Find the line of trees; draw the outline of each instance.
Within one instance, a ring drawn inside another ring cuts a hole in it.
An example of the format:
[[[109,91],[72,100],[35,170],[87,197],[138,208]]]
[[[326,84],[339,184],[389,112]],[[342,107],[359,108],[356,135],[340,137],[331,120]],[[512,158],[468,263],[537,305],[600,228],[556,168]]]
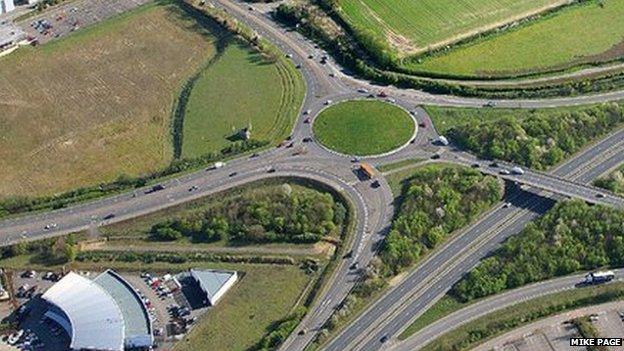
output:
[[[490,257],[485,259],[454,286],[451,293],[462,301],[468,301],[534,282],[583,270],[591,270],[608,266],[624,266],[624,212],[602,206],[592,206],[580,201],[568,201],[559,203],[544,216],[531,223],[519,234],[510,238]]]
[[[205,211],[157,223],[149,230],[153,240],[170,241],[186,237],[196,242],[211,242],[223,240],[233,244],[280,242],[309,243],[316,242],[326,236],[339,236],[341,228],[346,218],[346,210],[343,204],[335,201],[330,194],[310,190],[294,191],[289,184],[281,187],[272,188],[264,191],[248,193],[225,201]]]
[[[493,121],[486,121],[481,123],[460,125],[449,129],[448,136],[457,144],[463,148],[471,151],[481,157],[499,159],[513,162],[537,169],[545,169],[556,164],[577,151],[592,140],[607,133],[624,122],[624,111],[618,103],[609,103],[577,111],[561,111],[557,113],[547,112],[534,114],[524,119],[517,119],[510,115]]]
[[[485,176],[476,170],[458,167],[433,165],[421,168],[411,177],[404,182],[397,214],[392,224],[391,230],[384,242],[381,252],[381,257],[386,269],[386,274],[395,274],[404,268],[412,265],[424,254],[435,247],[454,231],[468,224],[484,211],[501,199],[502,191],[500,183],[493,177]]]

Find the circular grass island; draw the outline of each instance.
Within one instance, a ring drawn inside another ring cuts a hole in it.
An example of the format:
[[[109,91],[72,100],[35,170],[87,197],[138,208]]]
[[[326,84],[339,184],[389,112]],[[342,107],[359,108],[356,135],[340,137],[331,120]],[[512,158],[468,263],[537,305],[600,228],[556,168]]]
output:
[[[408,143],[415,133],[416,127],[414,121],[408,113],[400,107],[387,103],[375,100],[353,100],[339,103],[323,110],[314,120],[313,131],[316,138],[321,144],[328,148],[344,154],[362,156],[372,156],[387,153]]]

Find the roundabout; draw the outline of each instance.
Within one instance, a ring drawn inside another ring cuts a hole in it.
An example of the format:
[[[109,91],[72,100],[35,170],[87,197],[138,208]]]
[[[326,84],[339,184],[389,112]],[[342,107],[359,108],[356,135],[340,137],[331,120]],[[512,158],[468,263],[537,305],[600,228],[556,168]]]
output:
[[[312,127],[315,137],[320,144],[326,148],[342,154],[361,156],[379,156],[393,152],[407,145],[415,137],[417,130],[416,123],[407,111],[395,105],[377,100],[348,100],[328,107],[322,110],[315,119]]]

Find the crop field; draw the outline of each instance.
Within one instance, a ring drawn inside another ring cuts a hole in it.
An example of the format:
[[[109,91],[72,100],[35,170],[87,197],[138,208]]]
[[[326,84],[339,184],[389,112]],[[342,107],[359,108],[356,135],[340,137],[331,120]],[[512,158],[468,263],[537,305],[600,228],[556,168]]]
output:
[[[624,2],[617,0],[605,0],[600,2],[590,2],[564,9],[557,13],[521,27],[454,49],[449,52],[423,59],[421,63],[406,64],[411,68],[422,71],[468,76],[513,76],[525,74],[546,72],[559,69],[564,69],[588,63],[598,63],[612,60],[624,56],[624,13]]]
[[[340,0],[339,3],[348,21],[357,28],[382,28],[386,41],[402,53],[410,53],[426,51],[430,47],[438,47],[521,18],[543,11],[548,8],[569,2],[564,0],[410,0]]]
[[[356,100],[343,102],[323,110],[316,118],[313,125],[315,137],[325,146],[342,153],[352,155],[373,155],[388,152],[408,142],[415,129],[415,125],[409,114],[397,106],[377,101]]]
[[[190,94],[184,117],[182,157],[196,157],[212,151],[218,151],[237,140],[236,133],[242,129],[251,125],[251,139],[274,142],[284,139],[290,132],[290,128],[296,118],[304,96],[304,85],[300,75],[292,66],[284,62],[270,63],[246,46],[234,42],[226,47],[221,56],[201,73]]]
[[[24,48],[0,60],[0,197],[51,194],[82,186],[114,180],[121,174],[136,175],[160,168],[168,163],[172,156],[170,115],[173,102],[183,82],[197,70],[203,62],[213,56],[215,36],[212,29],[201,25],[176,6],[152,3],[97,25],[79,31],[65,38],[34,48]]]

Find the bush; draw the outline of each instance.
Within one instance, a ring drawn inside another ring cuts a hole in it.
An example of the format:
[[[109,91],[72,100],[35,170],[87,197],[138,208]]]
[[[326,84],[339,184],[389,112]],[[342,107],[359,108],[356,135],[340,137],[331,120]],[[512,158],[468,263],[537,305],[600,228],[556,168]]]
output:
[[[500,185],[495,178],[483,175],[476,170],[446,166],[436,166],[421,167],[412,177],[404,181],[399,208],[389,233],[384,242],[381,252],[381,256],[390,274],[396,274],[402,269],[415,263],[425,252],[434,248],[452,232],[464,226],[485,210],[501,199],[502,194]]]
[[[536,114],[521,120],[511,116],[490,122],[462,125],[450,129],[448,134],[451,139],[460,146],[475,153],[481,157],[499,159],[521,164],[528,167],[539,169],[545,169],[560,162],[566,157],[574,153],[590,141],[610,131],[624,122],[624,110],[616,103],[610,103],[580,111],[570,112]]]
[[[624,263],[624,224],[622,220],[624,212],[600,206],[591,206],[579,201],[560,202],[543,217],[531,223],[519,234],[512,237],[490,257],[483,261],[454,286],[452,294],[463,302],[497,293],[504,290],[521,286],[530,283],[583,270],[590,270],[608,266],[621,267]]]

